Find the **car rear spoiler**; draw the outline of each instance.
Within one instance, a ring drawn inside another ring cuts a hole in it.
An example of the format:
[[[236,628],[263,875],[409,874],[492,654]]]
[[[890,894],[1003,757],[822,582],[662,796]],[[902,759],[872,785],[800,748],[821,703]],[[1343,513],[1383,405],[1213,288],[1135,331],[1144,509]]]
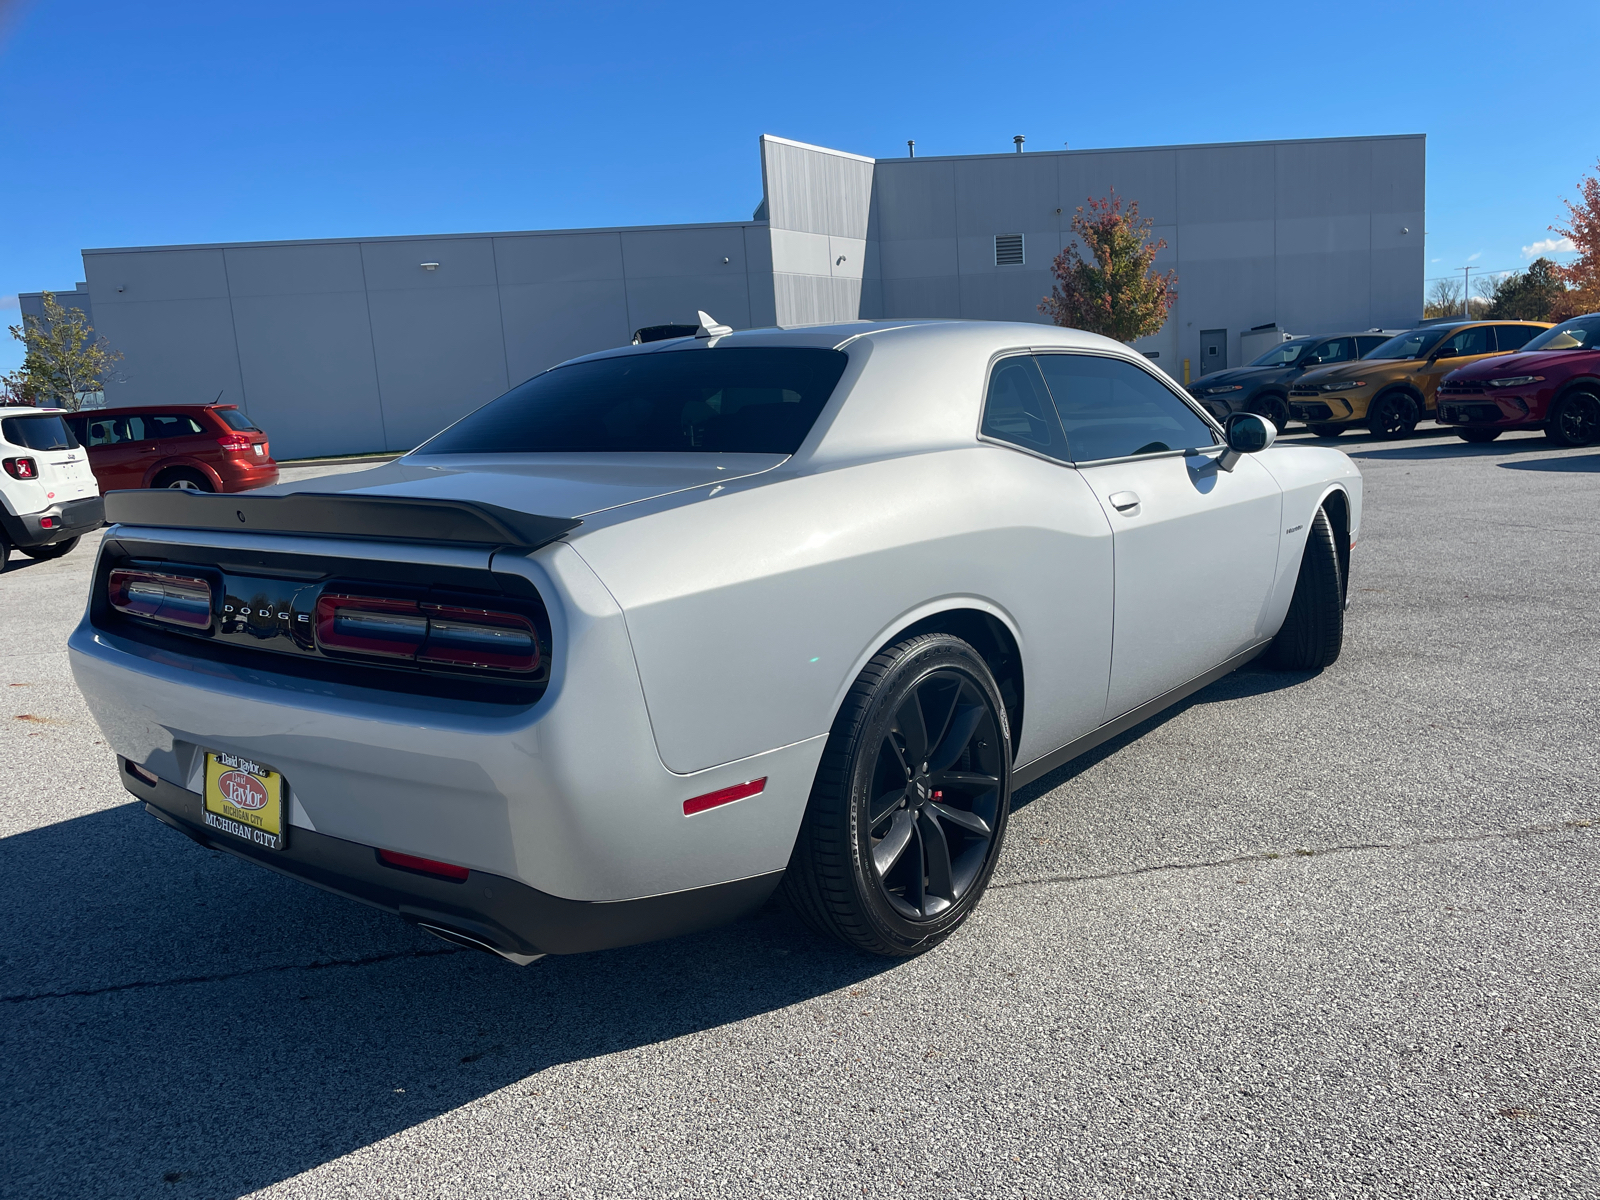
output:
[[[294,492],[282,495],[208,494],[179,489],[137,489],[110,491],[105,496],[106,522],[166,528],[251,532],[502,546],[531,550],[553,542],[580,525],[580,519],[525,514],[492,504],[461,500],[339,493]]]

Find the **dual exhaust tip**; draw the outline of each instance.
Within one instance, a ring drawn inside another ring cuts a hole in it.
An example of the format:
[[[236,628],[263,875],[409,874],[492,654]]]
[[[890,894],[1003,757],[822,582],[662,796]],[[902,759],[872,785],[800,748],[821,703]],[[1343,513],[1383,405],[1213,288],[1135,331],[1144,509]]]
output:
[[[415,922],[419,928],[440,939],[462,947],[486,952],[519,966],[526,966],[546,956],[542,954],[523,954],[503,949],[479,937],[456,929],[426,921]]]

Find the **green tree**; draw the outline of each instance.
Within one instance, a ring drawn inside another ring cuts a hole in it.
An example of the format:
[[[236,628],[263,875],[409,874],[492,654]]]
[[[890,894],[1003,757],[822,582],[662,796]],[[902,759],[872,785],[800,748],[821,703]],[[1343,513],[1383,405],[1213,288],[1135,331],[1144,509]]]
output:
[[[1069,244],[1055,259],[1051,268],[1056,280],[1051,293],[1037,307],[1057,325],[1081,329],[1127,342],[1159,332],[1175,299],[1176,272],[1157,273],[1153,269],[1154,256],[1167,245],[1164,239],[1151,240],[1152,220],[1140,218],[1137,202],[1130,202],[1124,212],[1122,200],[1113,193],[1104,200],[1088,199],[1087,208],[1078,207],[1070,226],[1093,259],[1086,259],[1076,243]]]
[[[1565,289],[1559,275],[1559,268],[1547,258],[1540,257],[1532,262],[1527,270],[1510,272],[1487,280],[1482,292],[1489,305],[1482,315],[1490,319],[1545,321],[1550,320],[1552,308]]]
[[[24,314],[21,324],[8,327],[12,337],[25,344],[24,362],[19,370],[0,377],[0,388],[9,402],[77,410],[87,395],[102,391],[105,383],[112,378],[112,366],[124,356],[110,348],[104,337],[96,337],[81,308],[63,309],[52,292],[42,293],[43,318]]]

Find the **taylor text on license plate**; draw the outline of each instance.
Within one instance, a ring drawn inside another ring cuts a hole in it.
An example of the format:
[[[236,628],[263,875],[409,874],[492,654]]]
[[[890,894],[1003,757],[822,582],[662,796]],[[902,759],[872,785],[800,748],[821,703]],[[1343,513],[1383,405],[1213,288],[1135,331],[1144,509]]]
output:
[[[277,772],[240,756],[207,752],[202,819],[208,827],[274,850],[282,850],[285,845],[282,797],[282,778]]]

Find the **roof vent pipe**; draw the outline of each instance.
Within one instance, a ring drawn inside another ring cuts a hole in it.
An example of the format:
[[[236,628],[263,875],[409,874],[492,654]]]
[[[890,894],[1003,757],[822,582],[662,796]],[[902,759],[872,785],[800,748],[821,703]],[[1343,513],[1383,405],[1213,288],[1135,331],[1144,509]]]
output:
[[[1025,140],[1024,135],[1015,135],[1013,139],[1017,153],[1022,154]]]
[[[915,144],[914,140],[907,140],[908,152],[908,156],[914,159],[915,153]]]

